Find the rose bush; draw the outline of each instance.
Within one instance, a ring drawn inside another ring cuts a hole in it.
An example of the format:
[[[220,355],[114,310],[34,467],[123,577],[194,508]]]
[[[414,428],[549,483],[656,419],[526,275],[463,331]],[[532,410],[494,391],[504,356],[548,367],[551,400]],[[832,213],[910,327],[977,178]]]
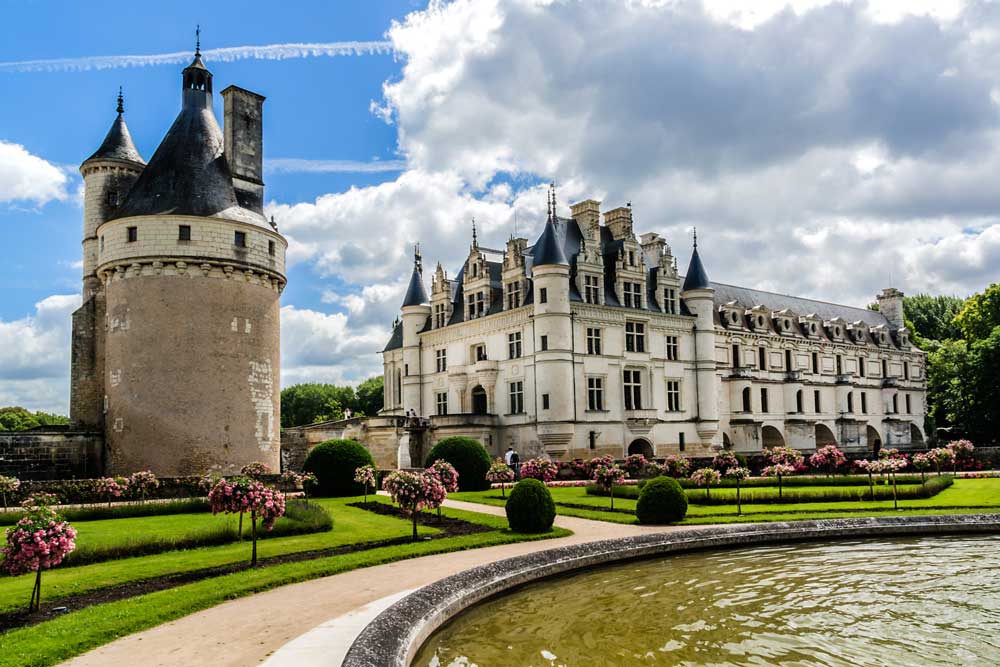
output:
[[[721,480],[721,475],[718,470],[711,468],[702,468],[693,472],[690,477],[691,481],[700,487],[704,487],[706,492],[706,498],[710,497],[710,487],[719,484]]]
[[[383,490],[387,491],[394,502],[399,505],[402,510],[412,517],[413,541],[418,540],[417,527],[417,517],[419,512],[425,508],[434,509],[440,506],[447,496],[447,491],[438,476],[422,472],[394,471],[386,476],[383,481]]]
[[[545,483],[554,480],[558,472],[558,467],[552,460],[545,458],[533,458],[524,463],[521,468],[521,473],[522,477],[536,479]]]
[[[51,499],[42,494],[37,500],[41,503],[25,505],[26,515],[5,532],[6,544],[2,552],[4,570],[14,576],[29,572],[37,572],[29,604],[29,613],[39,610],[42,571],[57,566],[70,553],[75,549],[76,532],[68,522],[62,521],[51,507]]]
[[[611,509],[614,509],[614,486],[622,484],[628,475],[628,473],[616,464],[609,465],[600,465],[594,470],[592,479],[600,486],[609,492],[610,497]]]
[[[269,532],[277,520],[285,512],[285,498],[279,491],[256,480],[245,477],[235,477],[228,479],[220,479],[209,493],[208,498],[212,513],[239,513],[241,525],[243,513],[250,512],[251,517],[252,543],[251,567],[257,564],[257,519],[260,518],[262,527]]]
[[[500,484],[502,497],[505,497],[505,485],[514,481],[515,476],[513,471],[503,460],[498,458],[491,465],[486,475],[486,479],[492,484]]]
[[[816,469],[826,471],[828,475],[833,475],[839,469],[844,467],[847,463],[847,458],[841,450],[835,445],[828,445],[818,449],[816,452],[809,457],[809,465]]]
[[[0,495],[2,495],[3,508],[6,510],[8,506],[8,497],[16,493],[20,486],[20,481],[18,478],[11,476],[0,476]]]
[[[664,474],[676,478],[682,478],[687,476],[691,466],[690,460],[683,456],[668,455],[665,459],[663,465],[663,470]]]
[[[766,477],[773,476],[778,479],[778,487],[779,491],[778,498],[781,499],[782,497],[783,486],[782,485],[783,477],[793,475],[797,469],[794,465],[786,463],[775,463],[764,468],[761,474]]]
[[[367,503],[367,496],[369,487],[374,492],[377,487],[377,474],[373,465],[365,465],[357,468],[354,477],[354,482],[361,485],[363,488],[364,498],[363,502]]]

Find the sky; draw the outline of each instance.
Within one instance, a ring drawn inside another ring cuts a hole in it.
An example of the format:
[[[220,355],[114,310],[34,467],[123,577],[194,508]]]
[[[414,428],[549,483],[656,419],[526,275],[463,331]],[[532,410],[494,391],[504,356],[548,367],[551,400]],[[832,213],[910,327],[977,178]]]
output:
[[[454,276],[468,251],[474,217],[483,246],[500,247],[514,231],[533,240],[543,225],[546,183],[556,182],[562,216],[574,200],[599,199],[604,210],[632,202],[636,231],[661,233],[685,267],[694,226],[708,274],[716,281],[861,306],[890,284],[906,292],[969,295],[1000,279],[1000,8],[985,2],[911,0],[907,2],[678,0],[458,0],[451,2],[269,2],[133,3],[0,0],[0,90],[0,228],[6,247],[0,267],[0,404],[68,412],[70,314],[80,303],[81,182],[78,165],[97,148],[113,120],[118,86],[124,89],[127,122],[141,154],[148,160],[179,109],[181,70],[192,56],[195,24],[218,92],[231,83],[263,94],[266,209],[289,240],[288,285],[282,296],[282,385],[311,381],[355,384],[381,371],[381,355],[409,277],[413,243],[420,242],[426,267],[440,262]]]

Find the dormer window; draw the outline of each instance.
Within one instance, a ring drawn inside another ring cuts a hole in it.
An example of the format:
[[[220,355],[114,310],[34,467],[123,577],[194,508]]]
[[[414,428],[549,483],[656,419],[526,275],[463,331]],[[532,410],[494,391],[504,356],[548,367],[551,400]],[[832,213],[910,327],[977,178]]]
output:
[[[519,308],[521,304],[520,281],[514,281],[507,284],[507,307],[509,310]]]
[[[641,284],[630,282],[623,282],[623,288],[624,306],[631,308],[642,308],[641,291]]]
[[[676,290],[672,288],[665,288],[663,294],[663,298],[664,312],[667,314],[677,314],[677,307]]]
[[[628,255],[628,262],[630,266],[635,266],[635,258],[634,251],[629,250]]]
[[[472,265],[472,277],[474,278],[478,277],[478,266],[475,262]]]
[[[738,325],[739,323],[739,315],[736,311],[732,311],[729,313],[730,319],[730,323],[733,325]]]
[[[600,286],[600,280],[599,276],[587,275],[584,278],[584,299],[586,303],[593,304],[599,304]]]

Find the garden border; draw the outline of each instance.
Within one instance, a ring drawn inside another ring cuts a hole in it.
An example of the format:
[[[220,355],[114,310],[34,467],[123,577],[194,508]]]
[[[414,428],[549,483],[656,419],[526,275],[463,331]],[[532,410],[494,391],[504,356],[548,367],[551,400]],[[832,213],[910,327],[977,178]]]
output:
[[[440,580],[416,591],[386,609],[364,628],[347,652],[341,667],[408,667],[421,646],[433,632],[469,607],[528,583],[585,568],[689,551],[801,541],[875,537],[983,533],[1000,533],[1000,514],[848,518],[762,524],[731,524],[605,540],[541,551],[480,566]]]

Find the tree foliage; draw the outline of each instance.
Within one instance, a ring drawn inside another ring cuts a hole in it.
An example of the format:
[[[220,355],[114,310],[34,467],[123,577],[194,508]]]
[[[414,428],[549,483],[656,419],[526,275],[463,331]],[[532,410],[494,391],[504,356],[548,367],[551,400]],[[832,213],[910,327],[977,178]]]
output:
[[[989,338],[996,327],[1000,325],[1000,284],[991,284],[984,292],[976,294],[969,298],[955,318],[955,322],[967,341],[982,340]]]
[[[283,428],[305,425],[325,421],[343,419],[347,408],[352,411],[353,416],[373,416],[383,407],[383,377],[376,376],[362,382],[355,391],[354,387],[319,383],[306,383],[294,385],[283,389],[281,393],[281,423]]]
[[[18,406],[0,408],[0,431],[19,431],[44,426],[69,424],[70,420],[66,417],[41,411],[33,412]]]
[[[940,341],[954,339],[961,337],[961,330],[955,322],[955,317],[960,311],[965,301],[959,297],[938,295],[920,294],[904,297],[904,309],[908,327],[914,335],[914,341],[922,347],[920,338],[929,341]]]

